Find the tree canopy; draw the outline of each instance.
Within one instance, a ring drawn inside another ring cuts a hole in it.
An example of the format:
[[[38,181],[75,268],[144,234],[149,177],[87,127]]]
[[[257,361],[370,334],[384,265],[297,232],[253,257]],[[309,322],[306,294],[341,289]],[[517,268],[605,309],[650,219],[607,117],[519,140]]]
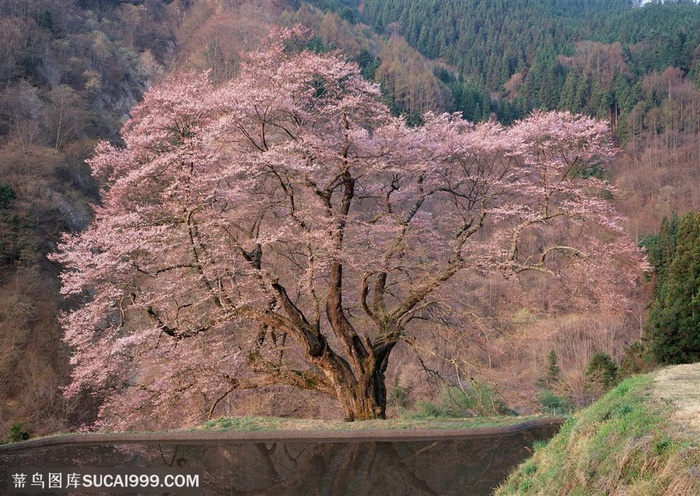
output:
[[[598,306],[624,307],[617,285],[633,282],[641,266],[641,254],[623,232],[621,218],[604,198],[611,186],[580,173],[588,167],[608,163],[614,152],[606,124],[564,112],[536,113],[508,128],[493,122],[474,125],[453,114],[425,114],[423,127],[410,127],[381,103],[377,86],[362,79],[359,67],[336,52],[318,53],[305,49],[309,34],[299,27],[278,32],[263,51],[246,54],[236,78],[215,88],[205,75],[182,76],[151,88],[122,131],[123,147],[102,143],[90,165],[104,186],[93,224],[81,233],[66,236],[53,259],[64,264],[63,293],[79,299],[75,310],[65,316],[66,341],[74,348],[74,375],[68,394],[87,389],[103,394],[102,425],[127,427],[153,411],[164,417],[176,409],[182,426],[201,419],[233,391],[278,383],[335,396],[346,420],[384,418],[386,411],[385,375],[392,350],[411,332],[429,332],[429,321],[442,311],[443,285],[458,274],[500,272],[507,278],[531,271],[566,280]]]

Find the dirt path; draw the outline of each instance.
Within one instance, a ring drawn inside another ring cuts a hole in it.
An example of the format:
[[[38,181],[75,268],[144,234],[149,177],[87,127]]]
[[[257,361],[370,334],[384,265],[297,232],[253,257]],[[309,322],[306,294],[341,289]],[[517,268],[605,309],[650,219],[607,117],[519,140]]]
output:
[[[675,366],[663,369],[656,374],[654,385],[654,397],[677,408],[672,418],[683,426],[694,431],[700,437],[700,363]]]

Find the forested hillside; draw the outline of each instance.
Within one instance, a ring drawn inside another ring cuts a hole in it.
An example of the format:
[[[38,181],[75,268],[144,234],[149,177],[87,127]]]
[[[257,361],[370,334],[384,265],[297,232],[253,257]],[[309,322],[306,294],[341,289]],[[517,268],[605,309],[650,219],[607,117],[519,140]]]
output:
[[[615,183],[612,200],[628,217],[626,228],[635,240],[656,232],[663,217],[700,209],[700,7],[690,2],[639,5],[625,0],[438,1],[434,0],[315,0],[0,0],[0,348],[0,438],[13,421],[20,421],[34,432],[49,432],[75,425],[93,416],[100,397],[87,394],[67,402],[59,389],[69,383],[69,350],[62,344],[57,315],[76,304],[59,296],[59,267],[47,260],[63,232],[81,232],[91,221],[93,205],[100,205],[99,186],[85,162],[101,139],[120,144],[119,129],[148,87],[174,73],[208,71],[214,84],[224,83],[239,73],[242,53],[258,47],[273,25],[306,24],[315,35],[312,45],[319,53],[337,49],[359,64],[363,76],[382,85],[383,99],[395,114],[404,114],[411,125],[421,125],[425,111],[460,112],[469,121],[499,120],[509,125],[535,109],[576,111],[608,121],[622,152],[613,166],[588,170],[584,173]],[[527,410],[540,408],[536,384],[546,373],[548,354],[553,351],[559,373],[547,384],[574,403],[589,401],[583,373],[595,352],[605,352],[621,364],[625,347],[642,335],[649,289],[627,289],[633,310],[622,316],[577,313],[546,279],[527,276],[518,283],[478,274],[455,284],[455,294],[469,294],[469,304],[461,310],[460,331],[446,327],[442,338],[433,342],[415,342],[412,351],[398,351],[397,360],[410,363],[388,379],[395,408],[433,397],[439,388],[471,376],[490,388],[501,390],[508,401]],[[269,394],[231,398],[240,412],[326,412],[323,408],[296,396],[284,396]]]
[[[62,428],[89,411],[89,403],[82,400],[64,402],[60,389],[69,373],[68,350],[62,345],[57,313],[66,306],[59,293],[58,268],[46,260],[62,232],[74,232],[85,228],[91,220],[91,203],[99,202],[96,184],[84,162],[99,139],[117,139],[121,123],[151,81],[174,59],[176,44],[167,22],[168,13],[164,2],[129,2],[38,0],[4,0],[0,2],[0,212],[0,385],[0,431],[4,434],[12,421],[21,421],[35,432],[50,432]]]
[[[430,58],[443,61],[451,67],[454,74],[493,95],[492,109],[503,119],[519,118],[533,108],[557,108],[606,116],[614,104],[627,114],[643,97],[634,91],[641,78],[655,71],[662,72],[669,67],[678,67],[694,81],[698,82],[698,54],[694,52],[700,40],[697,28],[700,14],[693,3],[677,3],[633,8],[628,0],[615,0],[574,2],[535,0],[514,3],[463,0],[453,2],[423,1],[368,1],[364,2],[363,15],[378,32],[401,33],[411,45]]]
[[[363,18],[380,32],[402,34],[410,44],[426,55],[443,63],[435,73],[452,89],[456,108],[473,120],[486,119],[493,112],[504,122],[521,117],[534,108],[563,109],[607,119],[628,155],[620,161],[615,180],[627,192],[625,209],[632,219],[632,231],[639,236],[654,232],[663,216],[700,208],[695,186],[698,180],[695,164],[700,158],[697,135],[700,130],[700,9],[694,2],[654,2],[639,6],[623,0],[569,2],[538,0],[517,3],[468,1],[444,2],[418,1],[400,2],[367,0],[363,5]]]

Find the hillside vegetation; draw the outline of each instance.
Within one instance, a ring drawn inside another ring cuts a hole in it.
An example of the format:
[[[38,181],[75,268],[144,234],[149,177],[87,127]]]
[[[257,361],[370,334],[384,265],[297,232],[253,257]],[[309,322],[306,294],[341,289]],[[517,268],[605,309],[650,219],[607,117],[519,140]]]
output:
[[[0,432],[5,433],[12,422],[21,421],[34,432],[52,432],[90,412],[90,398],[66,403],[60,389],[70,372],[68,349],[62,344],[57,315],[66,306],[59,294],[58,267],[45,259],[63,232],[77,232],[90,224],[92,204],[99,201],[96,184],[83,160],[92,154],[98,139],[116,139],[122,121],[153,79],[172,60],[176,43],[167,23],[168,13],[164,2],[128,2],[41,0],[1,0],[0,5],[0,378]]]
[[[692,496],[700,493],[700,393],[697,385],[700,381],[700,364],[669,367],[653,374],[627,379],[589,408],[570,418],[549,444],[537,446],[534,455],[520,466],[498,490],[495,495],[588,495],[619,494],[653,496],[659,495]]]

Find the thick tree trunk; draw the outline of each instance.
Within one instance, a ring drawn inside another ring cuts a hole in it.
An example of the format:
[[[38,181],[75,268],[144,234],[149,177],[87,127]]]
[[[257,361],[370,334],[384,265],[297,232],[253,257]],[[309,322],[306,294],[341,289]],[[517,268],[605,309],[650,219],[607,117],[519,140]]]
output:
[[[386,418],[386,389],[384,372],[385,368],[366,367],[364,373],[357,375],[348,361],[342,357],[334,353],[330,348],[326,347],[321,355],[314,357],[310,357],[310,362],[322,369],[326,378],[330,384],[344,415],[346,421],[381,419]]]
[[[336,389],[338,400],[343,409],[345,421],[381,419],[386,419],[386,390],[384,374],[377,370],[353,384],[339,384]]]

